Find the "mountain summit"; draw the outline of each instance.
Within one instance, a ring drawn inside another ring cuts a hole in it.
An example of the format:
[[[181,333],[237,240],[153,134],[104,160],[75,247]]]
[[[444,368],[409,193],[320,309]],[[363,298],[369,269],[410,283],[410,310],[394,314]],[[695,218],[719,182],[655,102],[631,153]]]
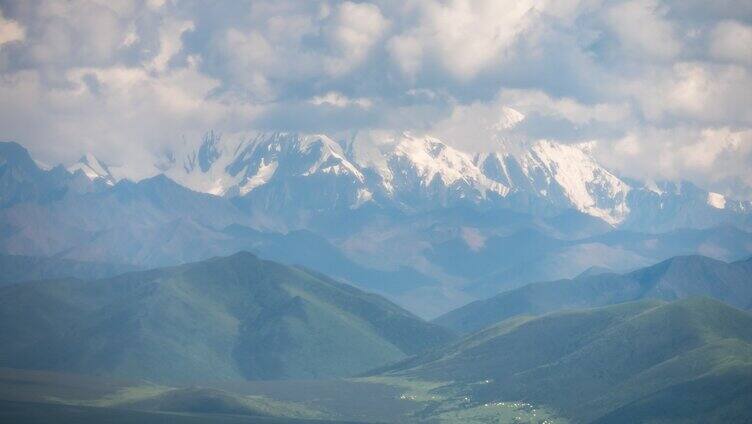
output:
[[[73,173],[82,172],[91,181],[100,180],[107,184],[107,185],[114,186],[117,181],[110,171],[109,168],[90,152],[80,158],[79,161],[67,168],[69,172]]]

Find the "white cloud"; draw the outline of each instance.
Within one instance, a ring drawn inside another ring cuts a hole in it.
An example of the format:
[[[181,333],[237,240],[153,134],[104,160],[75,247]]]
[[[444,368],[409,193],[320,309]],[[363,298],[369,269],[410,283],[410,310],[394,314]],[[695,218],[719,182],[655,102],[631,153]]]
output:
[[[338,92],[332,91],[320,96],[315,96],[308,102],[314,105],[319,106],[323,105],[340,108],[354,106],[365,109],[369,109],[373,104],[371,100],[366,98],[357,98],[351,99]]]
[[[489,151],[498,150],[500,142],[509,140],[513,135],[509,132],[526,117],[523,114],[512,108],[499,103],[487,104],[480,102],[474,102],[470,104],[455,106],[447,118],[438,122],[430,129],[430,133],[435,134],[443,140],[457,148],[470,152]]]
[[[388,25],[388,21],[384,18],[376,5],[367,3],[355,3],[347,1],[339,5],[331,25],[326,26],[324,30],[334,52],[333,56],[328,57],[325,62],[326,68],[329,73],[335,75],[347,72],[364,61],[370,50],[381,37]]]
[[[3,16],[0,10],[0,46],[7,43],[15,41],[19,41],[24,40],[25,36],[25,28],[15,21],[7,19]]]
[[[625,103],[616,104],[600,103],[588,105],[571,98],[554,98],[539,90],[505,90],[500,93],[499,97],[513,107],[525,113],[534,112],[551,117],[563,119],[576,124],[585,124],[596,121],[601,122],[619,122],[629,119],[631,111]]]
[[[670,67],[631,81],[624,86],[625,93],[639,103],[645,116],[650,120],[656,122],[669,118],[707,123],[724,124],[722,123],[752,125],[752,111],[748,106],[752,93],[752,76],[747,68],[733,65],[698,62],[678,62]]]
[[[183,21],[168,19],[162,26],[159,31],[159,42],[160,46],[159,53],[147,64],[147,68],[159,72],[163,72],[166,68],[170,59],[179,52],[182,47],[181,37],[183,33],[195,29],[193,21]],[[128,40],[132,33],[128,33],[125,40]]]
[[[388,41],[387,48],[392,58],[403,73],[412,79],[419,72],[422,65],[423,57],[423,47],[421,42],[417,36],[408,34],[394,36]]]
[[[417,1],[243,0],[225,3],[152,0],[43,0],[2,4],[0,28],[0,138],[20,141],[48,163],[72,160],[89,149],[109,162],[127,162],[142,175],[151,155],[183,138],[195,139],[211,128],[229,136],[261,128],[321,131],[330,128],[362,134],[408,130],[432,132],[464,150],[494,150],[499,140],[516,141],[545,138],[571,142],[598,139],[604,157],[618,172],[688,179],[716,186],[716,191],[752,192],[748,149],[752,118],[752,10],[745,3],[665,0],[421,0]]]
[[[447,70],[454,76],[461,79],[471,78],[495,61],[499,59],[531,22],[530,18],[535,2],[524,1],[508,2],[493,0],[472,1],[466,0],[453,0],[448,2],[426,1],[420,3],[418,14],[419,18],[415,27],[409,27],[389,41],[389,49],[393,59],[403,71],[409,75],[415,74],[421,65],[421,53],[428,52]]]
[[[682,47],[676,36],[673,24],[665,18],[667,8],[655,0],[633,0],[616,4],[607,10],[605,17],[609,29],[613,31],[618,37],[627,54],[634,55],[638,57],[645,55],[656,58],[667,59],[675,57],[680,51]]]
[[[500,143],[523,143],[540,137],[528,134],[525,129],[520,127],[529,115],[538,120],[532,125],[541,126],[552,122],[560,127],[564,123],[575,129],[598,125],[619,125],[626,121],[632,120],[631,111],[628,105],[623,103],[615,104],[606,103],[586,104],[570,98],[554,98],[539,90],[516,90],[501,90],[492,101],[485,102],[477,101],[467,104],[458,104],[454,105],[449,116],[435,123],[429,130],[456,147],[470,152],[498,150]],[[582,136],[584,140],[590,137]]]
[[[643,180],[648,179],[658,180],[665,179],[686,179],[702,185],[713,187],[715,183],[735,177],[744,180],[747,185],[752,185],[752,171],[749,166],[752,161],[752,130],[748,129],[739,130],[727,127],[693,127],[682,126],[667,129],[651,127],[632,131],[614,144],[599,144],[596,152],[603,161],[612,167],[618,169],[625,175]]]
[[[718,23],[712,31],[710,45],[710,52],[713,57],[724,60],[736,61],[748,65],[752,65],[752,27],[733,20],[727,20]]]

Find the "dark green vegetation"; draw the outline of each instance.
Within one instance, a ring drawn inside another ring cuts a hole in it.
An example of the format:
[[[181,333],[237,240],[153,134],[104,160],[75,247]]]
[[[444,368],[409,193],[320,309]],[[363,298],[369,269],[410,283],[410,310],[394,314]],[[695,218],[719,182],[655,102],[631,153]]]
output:
[[[538,317],[516,317],[472,335],[447,347],[394,366],[386,375],[429,381],[454,382],[440,390],[464,391],[470,406],[515,400],[546,406],[577,422],[750,422],[752,398],[752,316],[715,300],[704,298],[691,298],[670,303],[648,300],[593,309],[555,313]]]
[[[0,254],[0,286],[19,282],[37,280],[71,277],[84,279],[105,278],[136,270],[133,266],[91,262],[84,262],[66,259],[62,259]]]
[[[473,332],[508,318],[520,315],[536,315],[559,310],[593,307],[643,299],[675,300],[691,296],[709,296],[742,309],[752,309],[752,259],[728,263],[701,256],[686,256],[673,258],[652,266],[621,275],[610,273],[592,275],[588,273],[575,279],[530,284],[514,290],[507,291],[489,299],[472,303],[439,317],[435,322],[461,333]]]
[[[61,370],[69,372],[148,379],[159,382],[179,382],[258,379],[322,378],[353,375],[445,343],[451,338],[448,331],[423,321],[379,296],[366,293],[318,274],[262,260],[247,253],[180,266],[126,274],[109,279],[88,281],[72,279],[39,281],[0,288],[0,365],[13,368]]]

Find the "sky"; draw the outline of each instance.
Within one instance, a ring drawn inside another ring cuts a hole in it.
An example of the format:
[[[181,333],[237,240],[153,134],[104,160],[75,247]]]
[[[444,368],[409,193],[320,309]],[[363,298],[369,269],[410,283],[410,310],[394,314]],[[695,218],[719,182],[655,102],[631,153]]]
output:
[[[466,152],[494,151],[503,143],[525,143],[541,139],[570,143],[596,141],[595,154],[602,163],[621,175],[645,180],[682,179],[737,198],[752,199],[752,1],[658,0],[474,0],[352,1],[282,0],[220,1],[142,0],[0,0],[0,140],[20,142],[38,159],[49,164],[70,163],[88,151],[136,179],[154,173],[155,158],[179,146],[198,142],[206,131],[215,130],[227,138],[243,138],[259,131],[297,131],[373,141],[404,131],[431,134]]]

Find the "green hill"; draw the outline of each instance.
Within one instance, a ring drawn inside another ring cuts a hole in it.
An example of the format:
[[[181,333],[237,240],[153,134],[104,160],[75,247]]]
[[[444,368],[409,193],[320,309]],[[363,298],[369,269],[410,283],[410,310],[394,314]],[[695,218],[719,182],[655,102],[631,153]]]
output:
[[[691,298],[670,303],[649,300],[578,311],[559,312],[535,318],[517,317],[467,337],[449,346],[394,366],[386,375],[429,381],[453,381],[455,390],[464,390],[474,405],[505,401],[524,401],[548,407],[578,422],[671,422],[696,421],[750,422],[752,413],[748,406],[752,400],[752,315],[708,298]]]
[[[442,344],[452,338],[446,330],[423,321],[379,296],[370,294],[311,272],[261,260],[247,252],[181,266],[126,274],[108,279],[87,281],[71,279],[41,281],[5,287],[0,290],[0,367],[41,369],[145,379],[162,382],[214,381],[218,380],[327,378],[356,374]]]
[[[538,315],[559,310],[594,307],[644,299],[675,300],[693,296],[709,296],[742,309],[752,309],[752,259],[728,263],[701,256],[685,256],[670,259],[655,265],[624,274],[586,274],[572,280],[563,280],[530,284],[517,289],[504,292],[489,299],[471,303],[437,318],[434,322],[461,333],[473,332],[500,321],[517,315]]]

